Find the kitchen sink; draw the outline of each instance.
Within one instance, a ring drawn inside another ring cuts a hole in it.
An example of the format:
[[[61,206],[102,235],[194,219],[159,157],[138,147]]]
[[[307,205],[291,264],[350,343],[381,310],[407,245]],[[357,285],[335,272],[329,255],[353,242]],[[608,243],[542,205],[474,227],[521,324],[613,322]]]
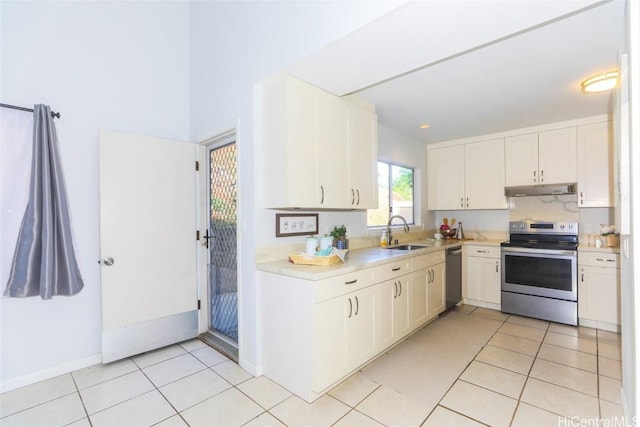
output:
[[[409,244],[407,245],[401,245],[390,247],[387,248],[390,250],[398,250],[409,251],[431,247],[427,245],[417,245]]]

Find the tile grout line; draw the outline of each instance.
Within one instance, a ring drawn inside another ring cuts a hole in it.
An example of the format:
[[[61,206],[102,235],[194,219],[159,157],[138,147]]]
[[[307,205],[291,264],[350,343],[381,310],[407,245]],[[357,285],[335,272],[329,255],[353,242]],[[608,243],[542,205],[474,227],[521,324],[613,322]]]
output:
[[[478,355],[491,339],[498,331],[502,327],[501,325],[487,340],[483,346],[479,349],[469,363],[462,369],[460,373],[445,392],[442,397],[430,412],[420,425],[424,424],[433,413],[436,409],[439,406],[458,414],[466,418],[480,423],[486,426],[486,424],[467,415],[460,413],[459,412],[441,404],[442,401],[453,387],[457,381],[465,381],[460,379],[461,375],[464,373],[471,363],[475,360]],[[472,316],[470,315],[480,307],[475,308],[467,314],[467,316]],[[510,316],[509,315],[504,319],[502,321],[502,326]],[[496,321],[497,319],[488,317],[478,316],[485,318]]]

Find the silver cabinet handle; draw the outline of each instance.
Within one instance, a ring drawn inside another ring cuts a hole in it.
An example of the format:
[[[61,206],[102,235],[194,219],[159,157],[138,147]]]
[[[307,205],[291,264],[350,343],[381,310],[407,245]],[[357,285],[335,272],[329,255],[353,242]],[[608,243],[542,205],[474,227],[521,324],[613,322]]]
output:
[[[115,261],[114,258],[110,257],[108,257],[103,260],[104,265],[108,266],[112,266],[113,265]]]
[[[356,283],[358,280],[359,279],[355,279],[350,281],[345,282],[344,281],[345,285],[348,285]]]
[[[581,269],[581,282],[584,282],[584,269]]]
[[[541,170],[540,173],[540,181],[541,183],[544,182],[544,170]]]
[[[394,299],[398,298],[397,297],[398,290],[397,287],[397,282],[394,281]]]
[[[480,253],[487,253],[490,251],[484,250],[478,250],[475,252]]]
[[[354,205],[355,203],[355,193],[353,188],[351,189],[352,199],[351,204]]]
[[[395,272],[396,271],[398,271],[402,268],[400,267],[396,267],[391,270]]]
[[[499,264],[497,260],[496,263],[496,272],[499,272]]]
[[[351,318],[352,316],[353,309],[353,305],[351,299],[352,298],[349,298],[350,312],[348,318]]]
[[[402,283],[403,282],[399,281],[399,295],[397,296],[401,296],[402,294]]]
[[[359,301],[357,296],[355,296],[356,306],[356,310],[355,314],[357,317],[359,310]]]
[[[466,206],[468,209],[469,205],[469,197],[467,197],[466,200]]]
[[[360,198],[359,189],[356,189],[357,199],[357,203],[355,204],[359,205],[360,203]]]
[[[535,169],[533,172],[533,182],[536,183],[537,181],[537,172]]]
[[[463,208],[464,206],[464,199],[465,198],[461,197],[460,207]]]
[[[321,187],[321,200],[320,204],[323,204],[324,200],[325,193],[324,192],[324,188],[321,184],[320,189]]]

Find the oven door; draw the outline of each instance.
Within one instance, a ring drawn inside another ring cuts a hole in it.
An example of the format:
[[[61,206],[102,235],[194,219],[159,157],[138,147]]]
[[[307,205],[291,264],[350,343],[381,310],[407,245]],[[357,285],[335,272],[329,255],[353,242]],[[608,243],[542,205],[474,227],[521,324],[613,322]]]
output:
[[[573,301],[577,301],[577,251],[553,250],[547,250],[524,248],[502,247],[502,274],[501,287],[502,291]]]

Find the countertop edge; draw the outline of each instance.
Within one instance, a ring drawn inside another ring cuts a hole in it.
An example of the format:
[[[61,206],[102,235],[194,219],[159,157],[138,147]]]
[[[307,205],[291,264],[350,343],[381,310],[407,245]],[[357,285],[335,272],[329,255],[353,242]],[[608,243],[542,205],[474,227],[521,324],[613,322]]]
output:
[[[275,261],[256,264],[256,270],[264,272],[283,275],[312,281],[316,281],[354,272],[359,270],[435,252],[462,245],[500,246],[501,240],[463,240],[426,241],[420,240],[403,243],[413,245],[434,245],[411,251],[395,251],[391,249],[378,247],[363,248],[350,251],[344,263],[338,263],[328,266],[321,266],[294,264],[286,260]]]

